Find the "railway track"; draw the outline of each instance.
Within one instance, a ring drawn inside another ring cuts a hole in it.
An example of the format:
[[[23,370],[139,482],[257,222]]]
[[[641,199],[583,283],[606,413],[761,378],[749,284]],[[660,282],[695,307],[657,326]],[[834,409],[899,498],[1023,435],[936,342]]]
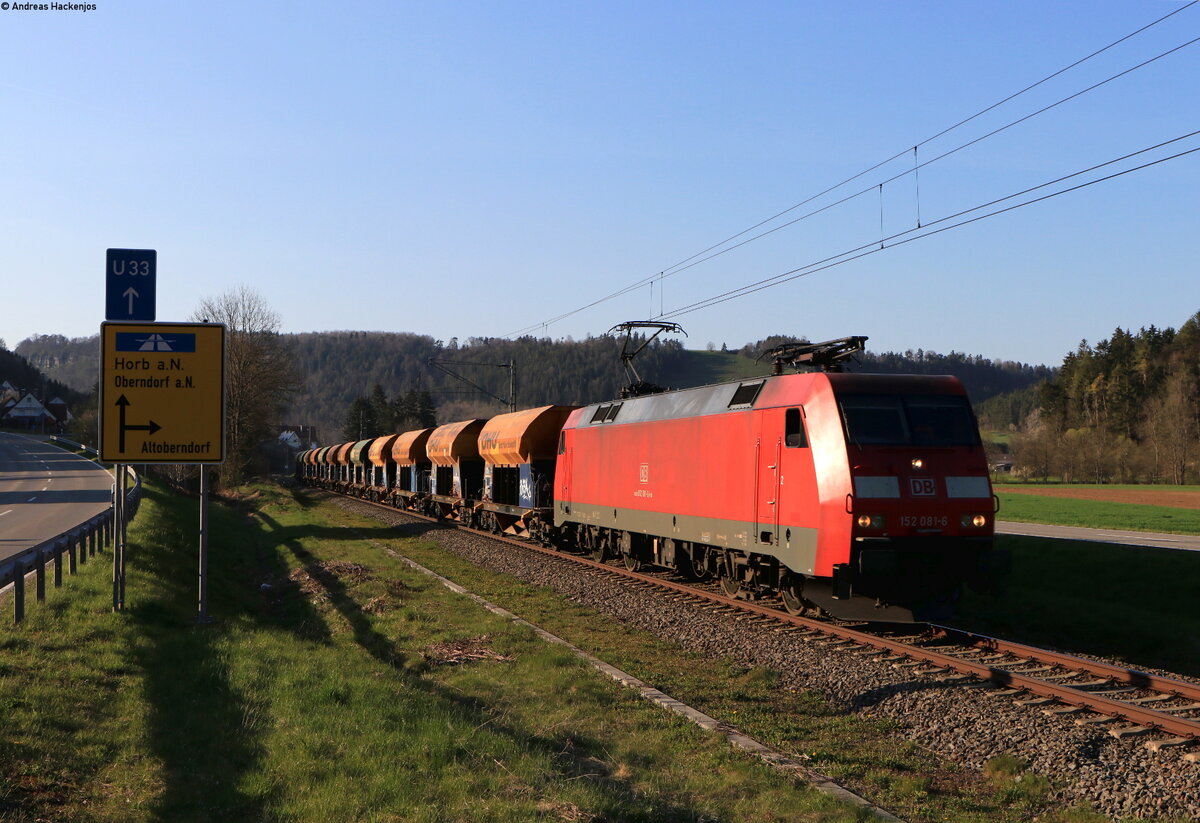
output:
[[[579,555],[429,517],[351,495],[343,495],[358,502],[426,522],[437,522],[470,534],[511,545],[620,579],[627,584],[667,592],[671,597],[699,607],[794,633],[812,642],[826,644],[832,653],[853,654],[912,671],[914,675],[952,683],[990,687],[990,694],[1051,715],[1074,716],[1076,724],[1112,724],[1107,733],[1116,738],[1146,738],[1145,747],[1153,752],[1186,746],[1185,761],[1200,763],[1200,684],[1152,674],[1111,664],[942,626],[905,626],[902,634],[894,627],[841,623],[790,615],[779,605],[730,597],[705,587],[669,579],[665,573],[649,574]]]

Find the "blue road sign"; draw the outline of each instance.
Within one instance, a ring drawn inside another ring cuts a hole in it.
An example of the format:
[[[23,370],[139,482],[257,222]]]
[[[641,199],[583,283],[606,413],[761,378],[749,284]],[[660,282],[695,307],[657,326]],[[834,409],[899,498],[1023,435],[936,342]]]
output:
[[[155,321],[156,305],[156,249],[110,249],[106,252],[106,321],[151,322]]]

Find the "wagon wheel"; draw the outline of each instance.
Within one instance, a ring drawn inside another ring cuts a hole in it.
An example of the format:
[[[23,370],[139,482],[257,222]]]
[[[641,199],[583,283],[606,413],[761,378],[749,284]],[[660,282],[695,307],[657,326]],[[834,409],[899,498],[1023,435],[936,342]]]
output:
[[[623,553],[621,558],[626,569],[630,571],[638,571],[641,566],[641,561],[632,554],[630,553]]]

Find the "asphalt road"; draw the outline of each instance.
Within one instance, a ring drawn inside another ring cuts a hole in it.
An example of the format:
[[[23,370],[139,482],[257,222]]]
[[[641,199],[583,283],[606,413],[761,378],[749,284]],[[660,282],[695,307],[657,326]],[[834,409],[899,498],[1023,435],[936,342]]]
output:
[[[0,561],[72,528],[105,510],[110,503],[113,478],[107,471],[92,462],[35,439],[0,432]]]
[[[1098,542],[1135,546],[1168,548],[1181,550],[1200,551],[1200,536],[1103,529],[1036,524],[1007,521],[996,521],[996,533],[1001,534],[1032,536],[1066,540]]]

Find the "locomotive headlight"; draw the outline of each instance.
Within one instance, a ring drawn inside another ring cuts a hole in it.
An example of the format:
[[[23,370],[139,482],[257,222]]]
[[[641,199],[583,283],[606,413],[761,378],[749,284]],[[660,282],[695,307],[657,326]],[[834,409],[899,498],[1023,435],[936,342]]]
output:
[[[987,525],[987,519],[985,515],[981,514],[969,515],[963,515],[961,519],[961,525],[965,527],[971,526],[972,527],[981,528]]]
[[[916,470],[920,470],[924,468],[924,463],[923,459],[919,458],[914,458],[911,462],[912,468]]]
[[[884,520],[882,516],[875,515],[875,516],[863,514],[858,517],[856,521],[857,525],[861,528],[882,528],[884,524]]]

